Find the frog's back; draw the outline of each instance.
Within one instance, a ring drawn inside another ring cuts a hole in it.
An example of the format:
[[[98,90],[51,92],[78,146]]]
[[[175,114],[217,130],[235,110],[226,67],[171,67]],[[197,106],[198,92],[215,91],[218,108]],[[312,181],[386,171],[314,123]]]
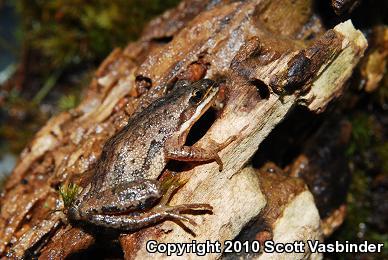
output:
[[[173,112],[181,109],[172,105],[174,100],[163,99],[156,102],[134,117],[130,119],[127,125],[117,134],[110,139],[105,145],[100,159],[97,166],[97,170],[94,180],[94,186],[98,189],[104,189],[103,185],[110,184],[128,182],[140,179],[156,179],[160,174],[167,163],[164,157],[164,148],[165,142],[177,128],[180,114]],[[171,105],[165,105],[171,102]]]

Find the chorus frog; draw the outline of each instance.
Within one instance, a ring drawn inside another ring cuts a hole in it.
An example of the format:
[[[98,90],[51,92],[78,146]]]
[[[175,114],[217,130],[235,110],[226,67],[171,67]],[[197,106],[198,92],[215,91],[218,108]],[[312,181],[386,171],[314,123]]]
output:
[[[68,209],[68,215],[69,219],[88,223],[94,225],[120,230],[133,231],[161,222],[167,219],[194,222],[183,214],[195,210],[211,211],[212,207],[208,204],[187,204],[172,206],[168,205],[169,198],[174,191],[170,188],[164,195],[158,179],[169,160],[205,162],[216,161],[222,170],[222,163],[218,155],[218,151],[230,143],[229,139],[222,144],[215,144],[214,150],[207,150],[194,146],[186,146],[185,141],[191,127],[209,108],[214,102],[219,91],[219,84],[209,79],[204,79],[191,84],[185,81],[177,83],[175,88],[167,95],[155,101],[141,112],[131,118],[125,127],[105,144],[100,158],[97,163],[96,171],[90,183],[78,196]]]

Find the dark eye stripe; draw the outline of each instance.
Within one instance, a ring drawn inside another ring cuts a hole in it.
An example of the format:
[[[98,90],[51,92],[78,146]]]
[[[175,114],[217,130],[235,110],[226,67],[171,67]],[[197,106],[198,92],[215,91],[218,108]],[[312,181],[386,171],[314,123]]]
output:
[[[204,93],[201,91],[196,91],[192,97],[190,99],[191,102],[196,103],[200,102],[202,100],[203,96]]]

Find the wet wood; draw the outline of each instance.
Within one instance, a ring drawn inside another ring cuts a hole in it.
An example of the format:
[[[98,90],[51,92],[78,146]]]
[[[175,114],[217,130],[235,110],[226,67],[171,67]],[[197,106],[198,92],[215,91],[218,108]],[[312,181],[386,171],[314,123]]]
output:
[[[203,77],[217,80],[223,85],[224,105],[211,127],[196,145],[204,147],[215,141],[220,143],[232,136],[238,137],[219,154],[224,164],[224,170],[220,173],[216,163],[201,164],[179,174],[180,178],[188,182],[173,198],[170,204],[193,203],[210,203],[214,209],[213,214],[195,215],[196,226],[185,229],[175,223],[167,222],[127,235],[121,235],[119,239],[126,258],[164,257],[161,255],[150,255],[145,251],[146,240],[156,239],[160,242],[189,242],[194,239],[198,241],[209,239],[222,241],[235,238],[249,222],[258,217],[270,201],[287,201],[266,198],[268,194],[260,186],[261,180],[256,171],[248,166],[250,159],[262,141],[296,104],[303,104],[313,111],[322,112],[332,99],[340,95],[346,82],[367,46],[364,36],[348,21],[328,30],[324,29],[319,20],[313,15],[310,1],[297,0],[291,4],[287,1],[183,1],[180,6],[150,23],[140,40],[130,44],[123,50],[116,50],[101,64],[82,102],[76,109],[56,116],[44,126],[22,153],[20,160],[8,182],[1,200],[0,229],[0,254],[19,258],[31,253],[39,255],[43,258],[59,259],[89,247],[94,241],[94,235],[65,223],[60,215],[49,214],[60,201],[57,187],[67,181],[85,185],[100,154],[104,142],[124,126],[130,116],[163,94],[163,87],[180,79],[195,81]],[[290,204],[293,212],[300,210],[301,201],[312,201],[310,192],[302,185],[301,191],[292,191],[295,204]],[[301,224],[319,223],[319,216],[311,203],[311,218]],[[288,231],[273,225],[277,237]],[[220,254],[212,254],[208,258],[218,258]],[[289,215],[279,213],[278,218]]]

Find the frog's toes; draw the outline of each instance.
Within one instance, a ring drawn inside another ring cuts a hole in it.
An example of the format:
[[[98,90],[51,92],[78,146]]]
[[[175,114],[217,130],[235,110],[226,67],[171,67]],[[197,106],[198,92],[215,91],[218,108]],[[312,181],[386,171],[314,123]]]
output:
[[[212,205],[206,204],[202,204],[198,203],[196,204],[184,204],[172,206],[168,205],[161,205],[157,207],[156,211],[162,212],[171,218],[187,222],[194,226],[197,226],[196,222],[192,219],[188,217],[181,215],[185,213],[190,214],[190,212],[195,211],[212,211],[213,209]]]
[[[179,212],[183,212],[192,210],[199,211],[212,211],[213,209],[213,207],[209,204],[204,204],[198,203],[196,204],[184,204],[176,206],[171,206],[174,207],[182,207]]]
[[[171,218],[174,219],[187,222],[194,226],[197,226],[196,222],[192,219],[188,217],[178,214],[177,214],[166,212],[165,214]]]
[[[163,212],[167,212],[176,214],[189,213],[192,211],[211,211],[214,209],[213,208],[211,205],[207,204],[196,203],[198,204],[185,204],[170,206],[172,205],[160,205],[155,208],[156,211]]]

